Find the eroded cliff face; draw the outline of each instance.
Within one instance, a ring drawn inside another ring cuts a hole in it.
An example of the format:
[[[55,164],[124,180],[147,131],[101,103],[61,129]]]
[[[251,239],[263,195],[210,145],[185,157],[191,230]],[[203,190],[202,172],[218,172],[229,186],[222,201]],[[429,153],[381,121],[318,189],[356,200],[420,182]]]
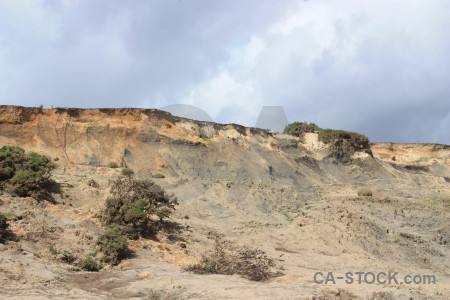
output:
[[[423,166],[435,164],[439,164],[450,165],[450,146],[441,144],[411,143],[372,143],[372,150],[377,157],[383,160],[400,164],[419,165]]]
[[[46,109],[11,106],[0,106],[0,145],[18,145],[29,151],[36,151],[58,159],[60,165],[77,164],[95,166],[105,166],[111,162],[149,174],[160,173],[174,177],[228,178],[278,180],[285,180],[295,184],[308,185],[315,183],[366,180],[375,177],[388,177],[393,175],[381,163],[396,165],[427,165],[438,164],[448,171],[450,153],[449,146],[433,145],[378,143],[372,145],[374,159],[369,151],[353,151],[344,154],[345,147],[336,147],[336,143],[324,144],[317,139],[317,134],[309,133],[301,139],[289,135],[275,134],[262,129],[248,128],[234,124],[225,125],[208,122],[202,122],[176,117],[166,112],[154,109],[84,109],[66,108]]]

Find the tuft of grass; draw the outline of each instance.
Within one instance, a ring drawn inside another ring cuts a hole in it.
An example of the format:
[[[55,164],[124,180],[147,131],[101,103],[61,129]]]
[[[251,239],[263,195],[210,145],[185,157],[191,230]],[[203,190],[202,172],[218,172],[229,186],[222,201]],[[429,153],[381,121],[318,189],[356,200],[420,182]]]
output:
[[[73,255],[69,252],[65,250],[62,254],[61,260],[66,263],[70,264],[74,263],[77,259],[77,257]]]
[[[55,256],[59,254],[59,251],[51,245],[48,247],[49,252],[53,255],[55,255]]]
[[[110,168],[119,168],[119,165],[118,164],[114,162],[109,162],[107,166]]]
[[[80,263],[80,268],[84,269],[84,270],[96,272],[100,270],[102,267],[102,265],[91,256],[87,255]]]
[[[450,212],[450,198],[430,197],[426,198],[423,199],[423,200],[426,205],[431,208],[440,211],[445,211]]]
[[[147,297],[148,300],[180,300],[178,291],[170,292],[172,291],[162,290],[151,290]]]
[[[13,212],[9,211],[7,212],[1,212],[0,214],[4,215],[6,218],[13,218],[17,217],[17,214]]]
[[[153,173],[152,178],[165,178],[165,175],[164,174],[156,173],[158,174],[154,174]]]
[[[134,171],[132,169],[128,168],[124,168],[124,170],[123,168],[121,172],[122,174],[123,175],[128,177],[132,177],[130,176],[134,175]]]
[[[366,188],[362,188],[357,191],[358,196],[364,196],[369,197],[373,196],[373,193],[371,189]]]
[[[68,283],[68,280],[62,277],[58,276],[57,277],[56,275],[55,280],[65,283]]]

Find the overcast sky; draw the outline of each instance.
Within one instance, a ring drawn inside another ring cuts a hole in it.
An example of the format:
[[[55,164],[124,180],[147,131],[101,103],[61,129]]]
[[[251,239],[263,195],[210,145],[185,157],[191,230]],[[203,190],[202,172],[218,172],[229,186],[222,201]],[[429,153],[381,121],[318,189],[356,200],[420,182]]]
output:
[[[373,141],[450,143],[450,0],[410,0],[336,1],[328,0],[293,1],[285,0],[158,0],[144,1],[99,0],[0,0],[0,104],[53,107],[127,107],[158,108],[174,104],[190,104],[201,108],[217,122],[254,126],[262,106],[283,105],[289,120],[314,122],[322,127],[350,130],[365,134]]]

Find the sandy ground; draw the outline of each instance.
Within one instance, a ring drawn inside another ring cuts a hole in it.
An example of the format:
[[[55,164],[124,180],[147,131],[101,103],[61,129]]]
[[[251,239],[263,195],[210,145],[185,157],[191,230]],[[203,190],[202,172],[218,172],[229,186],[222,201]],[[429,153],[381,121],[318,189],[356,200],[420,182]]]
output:
[[[303,187],[287,186],[275,181],[198,179],[178,178],[153,179],[159,184],[178,196],[180,203],[171,221],[176,225],[173,229],[160,233],[156,239],[132,241],[134,256],[115,267],[108,267],[98,272],[79,271],[49,252],[48,247],[52,246],[61,253],[66,250],[81,258],[95,250],[95,239],[102,231],[98,217],[108,193],[108,181],[119,175],[120,170],[82,166],[55,170],[54,178],[60,185],[60,192],[54,193],[55,203],[39,203],[30,198],[14,198],[6,194],[2,196],[0,210],[9,216],[16,239],[0,246],[0,297],[14,299],[150,299],[159,297],[163,299],[408,299],[450,299],[450,242],[448,202],[449,192],[448,184],[435,180],[436,189],[443,184],[439,191],[423,187],[400,178],[388,185],[379,180],[370,183],[375,194],[371,197],[357,197],[355,184],[327,184]],[[261,249],[277,260],[277,264],[283,268],[285,275],[265,282],[253,282],[236,275],[197,275],[183,270],[183,266],[197,262],[202,254],[213,246],[210,234],[221,234],[235,246]],[[400,276],[411,274],[436,275],[437,284],[347,284],[339,279],[336,283],[318,284],[314,282],[314,274],[332,272],[336,276],[358,272],[398,272]],[[100,188],[90,187],[87,182],[92,178],[100,184]],[[417,175],[422,181],[431,180],[425,175]]]

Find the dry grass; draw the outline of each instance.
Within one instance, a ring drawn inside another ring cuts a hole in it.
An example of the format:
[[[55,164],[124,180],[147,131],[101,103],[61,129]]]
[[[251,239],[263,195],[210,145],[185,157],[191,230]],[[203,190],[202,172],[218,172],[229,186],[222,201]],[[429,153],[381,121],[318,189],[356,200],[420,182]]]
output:
[[[277,267],[274,259],[268,257],[264,251],[257,249],[243,249],[233,252],[229,246],[229,242],[221,240],[220,238],[216,236],[214,252],[203,255],[200,264],[191,265],[186,268],[186,270],[199,274],[218,274],[229,275],[238,274],[252,281],[265,281],[271,278],[278,277],[284,274],[279,270],[273,270],[278,268]]]
[[[367,188],[362,188],[357,191],[358,196],[364,196],[369,197],[373,196],[373,193],[371,189]]]

